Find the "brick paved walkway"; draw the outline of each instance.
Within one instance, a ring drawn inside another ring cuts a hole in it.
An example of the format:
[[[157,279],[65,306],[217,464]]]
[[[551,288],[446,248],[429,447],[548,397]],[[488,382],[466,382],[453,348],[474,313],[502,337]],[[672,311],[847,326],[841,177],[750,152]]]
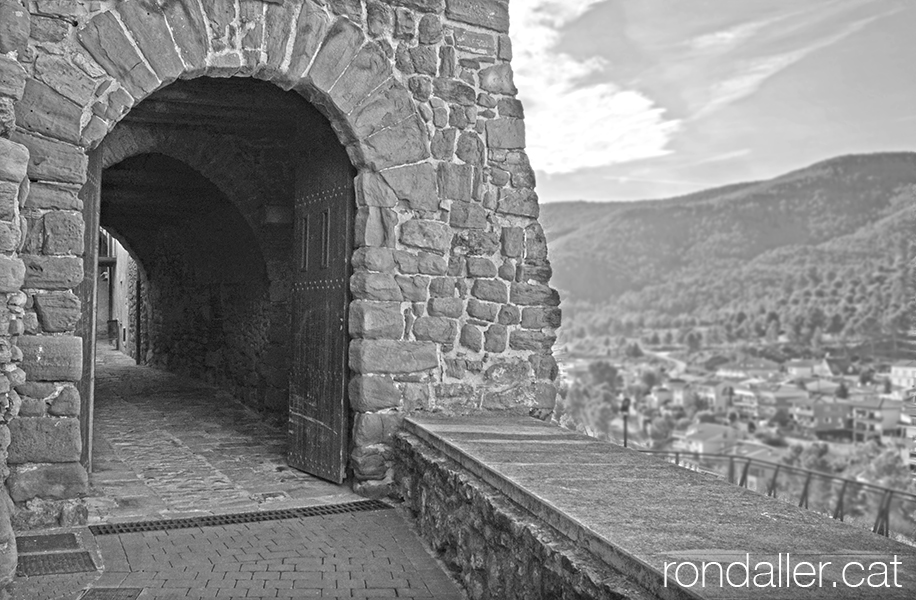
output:
[[[13,590],[13,600],[78,600],[89,590],[111,589],[111,599],[298,598],[327,597],[364,598],[403,598],[457,600],[465,597],[421,541],[399,510],[387,509],[333,515],[161,531],[93,536],[87,527],[66,530],[77,534],[80,546],[91,553],[99,572],[17,578]],[[96,431],[95,473],[91,477],[90,522],[126,522],[344,503],[362,500],[345,487],[333,485],[285,467],[285,431],[268,426],[226,394],[198,382],[143,367],[110,350],[100,349],[95,425]]]

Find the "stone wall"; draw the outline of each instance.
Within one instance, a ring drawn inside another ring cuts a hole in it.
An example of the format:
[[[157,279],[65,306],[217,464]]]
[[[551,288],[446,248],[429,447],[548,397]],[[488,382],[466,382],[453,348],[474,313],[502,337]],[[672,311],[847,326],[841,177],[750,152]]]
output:
[[[511,501],[497,490],[470,474],[458,464],[412,435],[402,432],[397,435],[394,446],[397,490],[417,522],[419,531],[446,564],[453,570],[472,600],[619,600],[623,598],[640,599],[650,597],[639,586]]]
[[[87,151],[100,143],[130,108],[179,77],[217,76],[255,77],[304,96],[326,116],[358,172],[350,320],[350,399],[354,422],[351,466],[361,492],[383,492],[392,486],[391,439],[404,413],[417,410],[456,411],[502,410],[550,412],[554,404],[556,365],[550,353],[559,319],[558,294],[547,285],[551,272],[534,189],[534,175],[526,157],[523,112],[512,78],[507,2],[500,0],[294,0],[262,2],[108,2],[33,0],[31,16],[15,7],[3,21],[4,56],[0,58],[0,87],[7,124],[16,121],[4,156],[14,156],[4,197],[21,197],[30,228],[22,235],[13,208],[6,213],[12,236],[27,238],[23,253],[12,243],[1,279],[32,329],[14,327],[28,380],[63,390],[79,378],[80,348],[72,320],[53,318],[42,307],[73,305],[70,292],[82,279],[80,202],[76,194],[87,178]],[[48,414],[15,428],[11,448],[50,473],[70,464],[78,444],[65,417]],[[39,490],[73,498],[82,489],[75,485]],[[214,158],[232,150],[222,146],[210,148]],[[49,447],[64,450],[52,457],[39,454]],[[25,432],[34,432],[40,442],[31,446]],[[22,169],[28,158],[28,186]]]

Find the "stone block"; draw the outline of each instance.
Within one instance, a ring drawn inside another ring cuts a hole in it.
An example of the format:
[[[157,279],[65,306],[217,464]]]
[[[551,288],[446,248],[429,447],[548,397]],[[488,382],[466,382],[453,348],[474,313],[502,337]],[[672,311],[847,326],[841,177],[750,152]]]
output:
[[[441,12],[444,4],[444,0],[390,0],[390,3],[395,5],[412,9],[421,12]]]
[[[427,162],[383,170],[381,175],[393,191],[398,199],[407,201],[413,210],[435,211],[439,209],[439,197],[437,191],[437,181],[435,169]]]
[[[410,93],[403,85],[393,79],[390,84],[386,84],[371,94],[350,114],[348,119],[354,133],[361,138],[365,138],[388,127],[401,123],[410,117],[416,115],[416,108]]]
[[[36,309],[42,328],[45,332],[63,332],[73,330],[80,316],[81,306],[79,298],[71,292],[58,293],[37,294],[33,297]]]
[[[95,60],[100,65],[113,77],[119,81],[135,99],[140,100],[159,87],[160,81],[156,74],[147,67],[113,14],[109,12],[103,12],[90,19],[83,28],[77,32],[77,38]]]
[[[405,327],[404,317],[401,311],[401,306],[399,302],[375,302],[358,300],[350,303],[349,322],[349,332],[352,338],[375,339],[399,339],[403,336]]]
[[[95,91],[98,87],[97,82],[87,76],[85,72],[63,57],[51,54],[40,54],[35,63],[35,77],[47,84],[52,88],[81,107],[86,106],[95,96]]]
[[[82,374],[82,339],[74,336],[43,336],[21,335],[17,344],[23,355],[21,367],[27,374],[30,381],[79,381]]]
[[[350,285],[351,292],[355,298],[364,300],[381,301],[394,301],[398,302],[403,300],[401,289],[393,276],[389,274],[379,273],[356,272],[351,276]]]
[[[45,401],[38,399],[25,397],[22,397],[18,416],[23,417],[42,417],[47,415],[47,405]]]
[[[387,129],[383,129],[360,141],[361,148],[366,161],[371,168],[378,171],[392,167],[423,161],[429,157],[429,150],[427,146],[427,134],[425,126],[420,117],[415,113],[410,117]]]
[[[464,312],[464,300],[457,298],[448,297],[446,298],[433,298],[429,300],[428,307],[428,312],[430,316],[439,317],[457,318],[461,317]]]
[[[30,179],[54,182],[82,184],[86,182],[88,162],[88,158],[82,148],[63,142],[44,138],[18,130],[11,135],[12,140],[27,147],[29,152],[28,175]]]
[[[81,407],[81,399],[78,390],[72,386],[65,386],[60,392],[52,401],[48,409],[48,413],[53,416],[64,417],[75,417],[79,416]]]
[[[486,28],[505,33],[509,30],[508,0],[446,0],[446,16],[457,21]]]
[[[461,330],[459,342],[462,346],[476,352],[481,350],[483,346],[483,335],[480,329],[473,325],[465,324]]]
[[[42,256],[32,255],[23,255],[23,261],[25,265],[25,279],[24,286],[28,288],[51,290],[59,290],[72,289],[79,285],[83,278],[83,262],[81,258],[75,257]]]
[[[21,290],[25,277],[25,266],[22,260],[17,257],[11,257],[4,255],[0,255],[0,293],[11,293]]]
[[[513,80],[513,72],[510,63],[501,63],[481,70],[479,76],[481,89],[492,93],[514,95],[518,92]]]
[[[416,373],[434,368],[439,365],[438,352],[436,344],[431,342],[415,342],[380,340],[355,340],[350,343],[349,352],[349,365],[356,373],[367,374],[373,373],[382,374],[401,374]]]
[[[122,2],[116,7],[120,18],[161,81],[167,83],[175,80],[182,74],[185,68],[169,30],[164,14],[159,6],[152,3],[130,2]]]
[[[444,257],[434,254],[426,252],[420,252],[418,258],[418,269],[420,273],[427,275],[446,275],[448,266]]]
[[[0,96],[6,96],[17,100],[22,97],[27,79],[27,74],[22,65],[16,60],[8,56],[0,54]]]
[[[425,302],[429,297],[429,288],[430,278],[416,275],[406,276],[398,274],[395,278],[401,290],[404,300],[414,302]]]
[[[442,198],[466,202],[471,201],[474,182],[474,168],[470,165],[461,165],[450,163],[440,163],[438,171],[438,184],[439,194]]]
[[[486,121],[487,144],[489,149],[521,149],[525,147],[525,133],[524,122],[522,119],[508,118],[498,118]]]
[[[397,213],[389,208],[368,206],[358,208],[354,228],[354,238],[357,246],[378,247],[393,247],[395,243],[395,234],[397,223]]]
[[[510,297],[512,303],[517,305],[528,306],[550,306],[554,307],[559,306],[560,301],[558,292],[546,285],[537,283],[533,284],[525,283],[512,283]]]
[[[469,256],[486,256],[491,255],[498,251],[500,247],[500,242],[499,233],[479,230],[469,230],[465,233],[463,233],[459,239],[459,245],[465,248]]]
[[[209,43],[203,15],[198,2],[166,2],[161,4],[161,8],[165,16],[183,61],[188,67],[189,74],[202,74],[206,67],[206,60],[209,50]]]
[[[350,456],[350,464],[353,469],[354,475],[357,480],[379,480],[384,478],[388,471],[388,465],[385,458],[385,454],[376,447],[365,448],[361,446],[354,449]]]
[[[486,229],[487,225],[487,210],[482,205],[471,202],[453,202],[452,208],[449,212],[449,223],[452,227],[456,227],[462,229]]]
[[[11,471],[7,484],[11,498],[17,502],[24,502],[37,498],[48,500],[60,500],[80,497],[88,494],[88,476],[84,467],[78,461],[59,464],[33,464],[14,467]]]
[[[505,117],[524,118],[524,111],[523,106],[520,100],[513,98],[501,98],[498,103],[498,112],[501,117]]]
[[[51,211],[44,215],[44,234],[43,253],[48,254],[61,254],[82,255],[84,251],[84,243],[83,239],[84,223],[81,213],[65,211]]]
[[[467,262],[468,276],[474,278],[495,278],[498,273],[497,268],[491,259],[480,257],[468,257]]]
[[[394,253],[394,259],[400,272],[404,274],[414,274],[419,272],[419,258],[418,254],[402,250],[396,250]]]
[[[483,164],[486,154],[483,142],[477,133],[472,131],[464,131],[459,138],[456,149],[456,154],[458,158],[467,163],[473,165],[478,166]]]
[[[538,195],[532,189],[504,189],[500,189],[500,196],[497,207],[497,212],[504,214],[516,215],[537,218],[539,215]]]
[[[317,88],[325,92],[329,91],[358,53],[365,40],[365,36],[361,29],[347,18],[338,18],[330,27],[307,75],[308,80]]]
[[[363,270],[375,272],[390,272],[394,269],[396,264],[393,251],[388,248],[364,247],[354,251],[352,259],[352,265],[355,270]]]
[[[473,298],[469,300],[467,308],[468,315],[475,319],[484,321],[495,322],[499,313],[500,305],[487,302],[482,302]]]
[[[421,44],[408,50],[413,70],[417,73],[434,77],[437,73],[438,61],[438,52],[435,46]]]
[[[453,343],[458,332],[457,321],[442,317],[421,317],[416,320],[413,327],[413,331],[415,338],[419,341],[428,341],[446,344]]]
[[[303,2],[294,33],[295,37],[293,44],[289,72],[291,76],[298,77],[302,75],[314,57],[320,45],[325,38],[331,25],[331,18],[322,7],[313,2]]]
[[[540,331],[530,330],[513,330],[509,337],[509,345],[511,349],[515,350],[541,352],[550,351],[556,340],[556,336],[551,334],[546,334]]]
[[[353,444],[359,448],[390,442],[403,420],[403,416],[397,412],[388,413],[358,413],[354,420]]]
[[[454,79],[444,78],[436,78],[433,82],[433,92],[436,97],[441,99],[450,104],[454,104],[462,106],[472,106],[476,105],[476,92],[473,87],[462,81]]]
[[[561,309],[554,307],[547,308],[543,307],[527,307],[522,310],[521,321],[522,328],[529,329],[558,328],[561,323]]]
[[[0,220],[7,221],[12,221],[16,219],[19,200],[21,182],[17,183],[7,181],[0,181]],[[23,182],[29,180],[25,179]]]
[[[451,229],[447,224],[437,221],[413,219],[404,223],[401,227],[400,242],[406,245],[438,252],[444,252],[448,250],[451,244],[452,233]]]
[[[64,20],[51,17],[46,17],[33,15],[31,21],[31,28],[30,37],[39,42],[44,42],[57,43],[62,41],[69,35],[72,25],[68,22]]]
[[[15,183],[18,191],[18,184],[25,178],[27,173],[30,155],[28,148],[20,143],[16,143],[5,138],[0,138],[0,180]]]
[[[454,297],[456,287],[454,278],[450,277],[438,277],[431,280],[430,285],[430,295],[433,297],[450,298]]]
[[[394,191],[383,176],[372,172],[362,172],[356,179],[356,192],[357,204],[361,206],[368,206],[394,208],[397,205],[398,197]]]
[[[489,57],[496,56],[498,47],[496,38],[493,34],[474,31],[459,27],[453,27],[453,34],[456,48],[462,51]]]
[[[515,325],[520,323],[521,319],[521,310],[516,306],[510,305],[501,306],[497,320],[501,325]]]
[[[362,47],[349,65],[331,89],[329,95],[339,111],[345,114],[349,113],[372,91],[377,88],[392,76],[391,63],[377,42],[370,42]]]
[[[537,379],[544,379],[554,381],[559,376],[559,371],[556,359],[552,355],[546,354],[534,354],[529,357],[529,361],[533,368],[534,374]]]
[[[26,53],[30,29],[30,15],[27,9],[14,0],[0,0],[0,54],[16,53]]]
[[[352,378],[349,384],[348,391],[351,408],[357,412],[371,412],[398,407],[401,401],[401,395],[400,391],[391,378],[386,376],[368,376],[362,375]]]
[[[485,333],[485,341],[484,348],[486,352],[500,353],[505,351],[507,345],[508,331],[505,326],[498,324],[489,326]]]
[[[506,304],[509,300],[509,292],[506,283],[497,279],[479,279],[474,282],[471,290],[471,294],[478,299],[499,304]]]
[[[79,461],[81,452],[80,428],[78,419],[43,417],[22,417],[11,420],[9,424],[11,441],[9,448],[8,464],[39,463],[67,463]]]
[[[524,230],[517,227],[504,227],[501,232],[502,255],[511,258],[521,257],[524,250]]]

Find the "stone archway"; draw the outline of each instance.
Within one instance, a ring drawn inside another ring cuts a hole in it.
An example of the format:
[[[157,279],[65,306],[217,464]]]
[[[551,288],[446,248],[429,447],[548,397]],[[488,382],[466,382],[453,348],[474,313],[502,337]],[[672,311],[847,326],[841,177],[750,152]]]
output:
[[[78,462],[79,436],[74,417],[47,413],[54,399],[81,379],[81,340],[74,335],[73,304],[57,309],[54,330],[36,309],[35,297],[66,293],[81,282],[84,229],[79,191],[87,179],[88,155],[131,108],[173,80],[200,77],[255,77],[303,95],[327,117],[357,171],[349,358],[349,398],[353,419],[350,465],[359,491],[384,494],[390,483],[387,443],[404,414],[414,410],[536,410],[547,415],[554,404],[556,365],[550,353],[559,321],[558,294],[548,286],[550,271],[531,169],[524,151],[523,111],[513,84],[506,1],[500,0],[242,1],[130,0],[111,6],[84,1],[44,6],[41,16],[19,11],[0,41],[0,79],[0,95],[15,101],[15,127],[0,139],[1,219],[10,224],[10,241],[0,248],[0,293],[8,294],[13,352],[5,359],[11,407],[25,396],[40,415],[16,418],[9,413],[11,475],[6,488],[14,490],[19,512],[46,508],[58,518],[78,518],[78,497],[86,484]],[[30,242],[30,253],[17,243],[20,236]]]

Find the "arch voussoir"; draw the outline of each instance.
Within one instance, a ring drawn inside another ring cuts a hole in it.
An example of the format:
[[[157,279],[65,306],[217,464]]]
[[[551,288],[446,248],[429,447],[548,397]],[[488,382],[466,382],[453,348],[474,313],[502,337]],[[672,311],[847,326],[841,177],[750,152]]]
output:
[[[111,12],[103,12],[90,19],[84,27],[77,32],[77,37],[83,46],[103,69],[123,86],[134,99],[139,101],[158,88],[162,82],[156,74],[144,63],[144,58],[132,43],[126,31]]]
[[[122,2],[115,9],[141,52],[155,72],[163,85],[175,80],[184,73],[186,69],[171,34],[164,14],[158,6],[137,2]]]

